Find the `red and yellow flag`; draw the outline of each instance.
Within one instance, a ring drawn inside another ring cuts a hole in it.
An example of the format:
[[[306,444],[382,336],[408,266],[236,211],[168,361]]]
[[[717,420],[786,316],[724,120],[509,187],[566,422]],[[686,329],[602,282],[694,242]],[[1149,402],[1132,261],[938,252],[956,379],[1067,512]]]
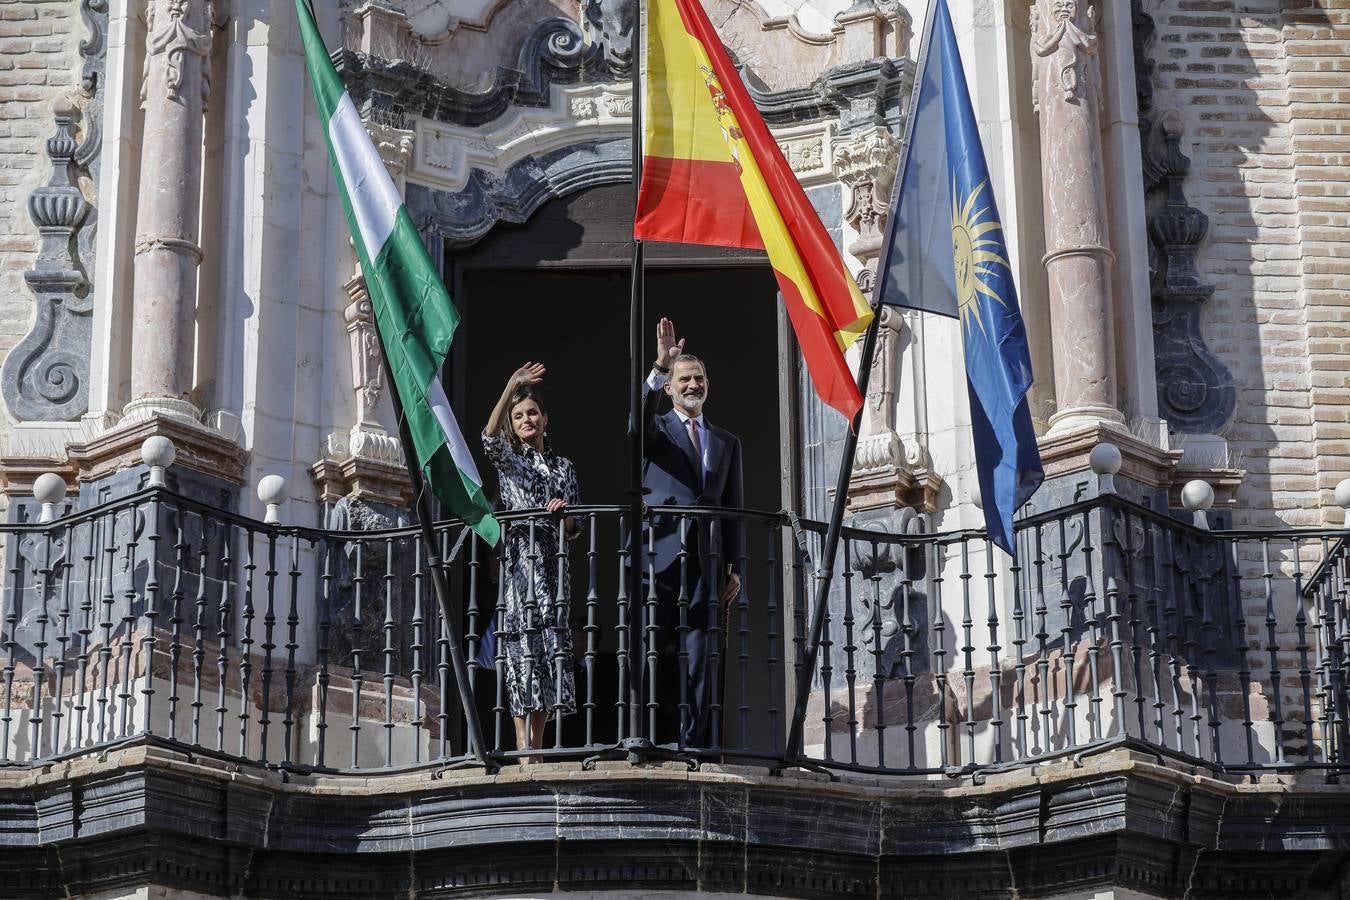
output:
[[[643,166],[634,232],[637,239],[761,249],[767,252],[818,396],[851,420],[863,403],[842,353],[865,331],[873,315],[756,107],[698,0],[646,0],[643,16],[645,29]]]

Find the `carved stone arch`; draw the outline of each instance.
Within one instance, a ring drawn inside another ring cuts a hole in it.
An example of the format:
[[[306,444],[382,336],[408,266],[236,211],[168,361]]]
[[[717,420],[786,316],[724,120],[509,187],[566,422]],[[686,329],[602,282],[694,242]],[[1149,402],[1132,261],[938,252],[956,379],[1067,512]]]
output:
[[[624,182],[631,178],[630,143],[621,139],[596,142],[582,142],[520,161],[500,175],[477,169],[472,172],[465,188],[456,194],[410,183],[407,190],[407,209],[430,247],[463,248],[474,244],[499,223],[523,224],[546,202],[592,187]]]

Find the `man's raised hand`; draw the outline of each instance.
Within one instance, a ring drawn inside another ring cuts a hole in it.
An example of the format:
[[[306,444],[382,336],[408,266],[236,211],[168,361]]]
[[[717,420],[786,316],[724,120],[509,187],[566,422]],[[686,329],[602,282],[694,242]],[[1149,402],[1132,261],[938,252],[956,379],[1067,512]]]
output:
[[[676,339],[674,326],[672,321],[663,317],[658,321],[656,330],[657,352],[656,365],[669,370],[675,358],[681,354],[685,343],[684,339]]]

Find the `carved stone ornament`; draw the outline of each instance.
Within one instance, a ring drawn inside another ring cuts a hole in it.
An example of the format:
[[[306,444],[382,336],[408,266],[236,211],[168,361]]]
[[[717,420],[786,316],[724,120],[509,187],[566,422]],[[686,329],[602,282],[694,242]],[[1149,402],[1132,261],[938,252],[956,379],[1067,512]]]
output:
[[[356,275],[343,286],[352,301],[344,310],[343,316],[349,338],[352,369],[352,385],[357,401],[357,423],[375,423],[375,412],[383,387],[383,373],[382,356],[373,315],[373,307],[363,275]]]
[[[1030,12],[1033,60],[1037,75],[1038,88],[1033,94],[1033,102],[1039,111],[1042,89],[1057,90],[1066,101],[1077,102],[1088,96],[1094,102],[1101,102],[1100,74],[1097,56],[1096,11],[1089,0],[1034,0]]]
[[[583,24],[588,42],[601,50],[605,64],[614,74],[623,75],[630,72],[633,60],[633,41],[637,2],[633,0],[584,0],[582,7]]]
[[[837,143],[833,149],[832,160],[837,177],[846,187],[845,219],[858,233],[858,238],[849,245],[848,251],[863,263],[868,274],[865,291],[869,291],[873,278],[872,269],[879,254],[899,153],[900,141],[884,128],[873,128],[847,141]]]
[[[56,133],[45,145],[54,170],[46,186],[36,189],[29,198],[29,214],[39,229],[40,247],[35,266],[24,277],[35,297],[37,309],[34,327],[6,358],[0,376],[6,402],[17,419],[29,421],[67,421],[76,419],[88,409],[92,303],[84,270],[78,255],[76,236],[91,209],[77,185],[78,168],[74,160],[78,147],[74,132],[76,110],[69,101],[59,101],[55,109]]]
[[[141,96],[142,101],[147,101],[151,68],[156,57],[164,56],[166,99],[172,102],[181,101],[181,91],[186,80],[187,56],[196,56],[200,61],[200,87],[203,104],[209,96],[209,68],[206,63],[212,42],[211,25],[215,15],[210,0],[150,0],[147,9],[147,45]],[[194,17],[194,7],[202,7],[205,15]],[[202,24],[199,29],[188,22],[194,18]]]
[[[618,118],[631,117],[632,113],[632,97],[624,95],[607,95],[603,98],[607,110],[610,116]]]
[[[822,168],[824,164],[824,139],[819,137],[811,137],[784,141],[779,144],[780,149],[793,172],[801,174],[815,171]]]
[[[411,161],[416,134],[410,130],[401,129],[375,122],[366,122],[366,128],[376,146],[382,160],[393,179],[400,185]]]
[[[1205,344],[1200,325],[1202,306],[1213,294],[1214,286],[1203,281],[1194,259],[1209,227],[1208,216],[1188,203],[1182,187],[1191,162],[1179,149],[1184,126],[1179,114],[1164,115],[1159,127],[1164,148],[1153,157],[1162,178],[1146,195],[1149,205],[1147,220],[1154,268],[1152,283],[1155,360],[1158,389],[1159,414],[1173,431],[1188,433],[1218,433],[1229,423],[1236,409],[1237,393],[1232,373]]]

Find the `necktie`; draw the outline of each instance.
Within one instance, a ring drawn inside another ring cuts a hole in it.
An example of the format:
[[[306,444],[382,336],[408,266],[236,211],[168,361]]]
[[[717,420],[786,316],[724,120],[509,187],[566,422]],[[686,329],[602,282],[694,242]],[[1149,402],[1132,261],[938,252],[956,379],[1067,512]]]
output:
[[[687,424],[694,453],[696,459],[700,483],[703,481],[703,452],[698,423],[695,419],[691,418],[687,420]]]

